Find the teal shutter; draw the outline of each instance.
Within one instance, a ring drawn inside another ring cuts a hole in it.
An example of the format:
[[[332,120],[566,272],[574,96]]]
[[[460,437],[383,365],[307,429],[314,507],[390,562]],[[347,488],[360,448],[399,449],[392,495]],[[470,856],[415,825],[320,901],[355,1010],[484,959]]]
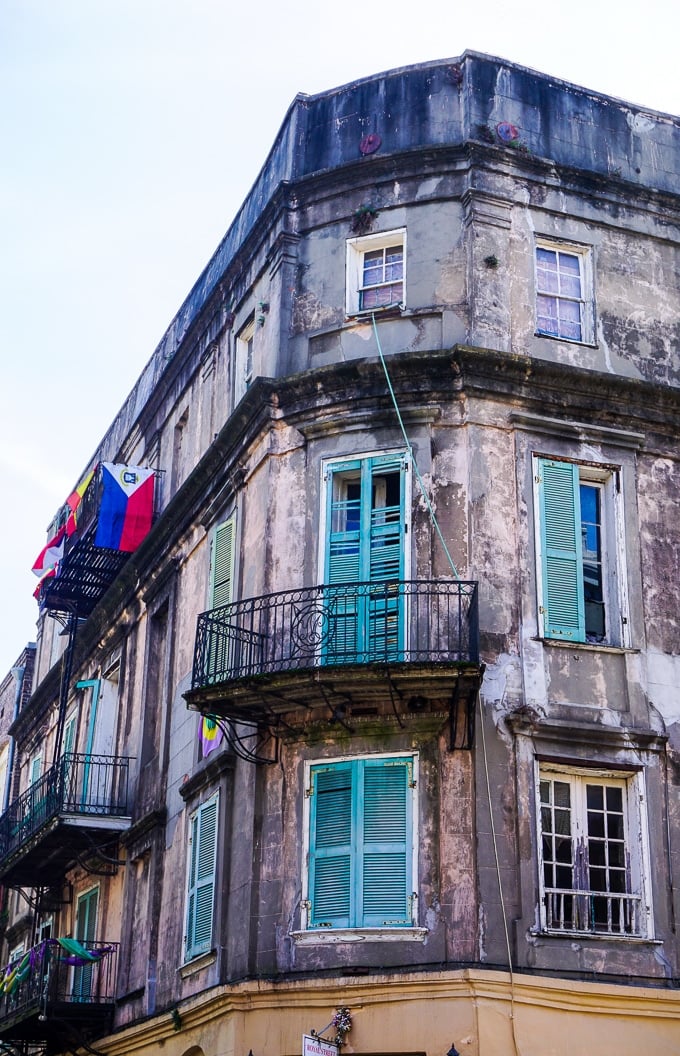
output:
[[[212,942],[212,934],[217,842],[218,797],[215,797],[196,811],[190,822],[189,872],[188,885],[186,955],[188,959],[210,950]]]
[[[232,517],[216,529],[214,537],[213,547],[211,577],[211,608],[218,608],[230,604],[232,600],[233,586],[234,552],[235,518]]]
[[[538,463],[543,595],[544,621],[544,636],[584,642],[585,636],[581,527],[578,468],[575,464],[541,459]]]
[[[326,595],[328,616],[326,660],[333,662],[363,662],[376,659],[398,659],[404,645],[403,596],[399,586],[404,577],[405,525],[405,481],[407,462],[404,455],[391,455],[337,463],[329,469],[327,479],[326,582],[331,586]],[[356,589],[359,583],[372,585]]]
[[[39,779],[41,775],[42,763],[42,757],[39,753],[31,761],[29,777],[29,785],[35,784]]]
[[[350,762],[326,768],[315,768],[312,773],[311,852],[310,859],[311,927],[350,927],[351,909],[352,815],[353,811],[352,780],[353,767]]]
[[[363,804],[360,813],[363,817],[361,849],[361,877],[362,893],[361,919],[364,926],[408,925],[410,921],[409,900],[412,888],[411,881],[412,813],[409,809],[412,766],[411,760],[373,761],[365,760],[361,767],[363,771]]]
[[[77,906],[75,936],[77,940],[86,945],[95,941],[96,933],[98,908],[99,888],[97,887],[78,897]],[[73,979],[73,999],[77,1001],[88,1001],[91,995],[93,978],[93,965],[90,964],[74,968]]]
[[[64,732],[62,754],[64,755],[68,755],[74,752],[76,728],[76,720],[77,716],[74,713],[66,722]]]
[[[410,898],[412,887],[412,759],[360,759],[312,769],[311,779],[310,856],[309,861],[310,927],[364,927],[407,926],[411,923]]]

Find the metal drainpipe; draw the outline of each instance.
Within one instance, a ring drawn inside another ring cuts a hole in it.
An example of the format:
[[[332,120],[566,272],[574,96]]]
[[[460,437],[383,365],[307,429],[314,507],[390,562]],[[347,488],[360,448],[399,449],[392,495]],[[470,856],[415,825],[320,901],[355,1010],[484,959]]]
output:
[[[6,779],[3,802],[3,813],[7,811],[9,805],[11,792],[14,760],[16,743],[14,737],[10,737]],[[11,667],[11,672],[16,681],[14,706],[12,722],[16,720],[18,716],[23,687],[23,683],[26,667],[24,666]]]

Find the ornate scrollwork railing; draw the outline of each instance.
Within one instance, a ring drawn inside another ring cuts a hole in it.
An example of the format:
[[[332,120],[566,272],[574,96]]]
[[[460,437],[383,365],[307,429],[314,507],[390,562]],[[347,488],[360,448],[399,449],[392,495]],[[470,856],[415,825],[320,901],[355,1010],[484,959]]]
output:
[[[239,601],[198,616],[192,684],[193,689],[268,673],[343,664],[389,663],[478,663],[477,583],[468,581],[410,581],[360,582],[301,588]]]

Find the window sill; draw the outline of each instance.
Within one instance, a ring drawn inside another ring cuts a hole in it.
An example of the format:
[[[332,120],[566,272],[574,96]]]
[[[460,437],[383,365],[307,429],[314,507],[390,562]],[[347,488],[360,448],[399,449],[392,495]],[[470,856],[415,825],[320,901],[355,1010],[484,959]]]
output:
[[[561,639],[555,639],[539,636],[534,636],[533,640],[542,642],[545,646],[575,650],[583,650],[593,652],[600,652],[620,655],[637,654],[641,651],[638,648],[609,645],[604,643],[598,643],[569,641]]]
[[[179,967],[178,971],[182,979],[187,978],[216,962],[217,958],[216,950],[212,950],[204,954],[199,955],[188,961]]]
[[[638,935],[620,935],[582,931],[562,930],[547,930],[531,929],[529,933],[537,938],[548,939],[566,939],[570,940],[617,942],[639,945],[663,945],[662,940]]]
[[[378,317],[390,316],[399,317],[413,314],[401,301],[396,304],[388,305],[373,308],[361,309],[357,308],[346,312],[348,320],[370,318],[374,315]]]
[[[313,929],[291,932],[290,935],[296,945],[301,946],[324,945],[336,945],[342,943],[358,943],[370,941],[389,942],[407,941],[412,942],[423,942],[428,934],[428,928],[410,927],[379,927],[377,928],[337,929]]]
[[[535,331],[534,336],[538,338],[552,340],[574,345],[595,349],[599,349],[599,345],[597,342],[590,340],[577,340],[572,338],[564,337],[539,331]]]

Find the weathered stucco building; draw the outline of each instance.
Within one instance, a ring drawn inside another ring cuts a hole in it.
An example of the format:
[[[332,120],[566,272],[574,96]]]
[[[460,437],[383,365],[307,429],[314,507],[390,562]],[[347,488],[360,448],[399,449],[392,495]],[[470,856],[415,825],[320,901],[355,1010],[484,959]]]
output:
[[[680,872],[680,627],[677,619],[680,376],[680,122],[486,56],[468,52],[460,58],[389,72],[315,97],[296,97],[253,189],[102,442],[94,461],[155,471],[155,523],[132,553],[96,544],[103,470],[96,470],[54,575],[43,582],[33,694],[13,723],[20,791],[0,820],[0,880],[23,904],[0,997],[0,1039],[18,1049],[61,1052],[84,1041],[107,1055],[163,1050],[170,1056],[292,1056],[341,1009],[350,1009],[346,1052],[464,1056],[637,1053],[651,1043],[663,1054],[680,1049],[678,902],[673,879]]]

